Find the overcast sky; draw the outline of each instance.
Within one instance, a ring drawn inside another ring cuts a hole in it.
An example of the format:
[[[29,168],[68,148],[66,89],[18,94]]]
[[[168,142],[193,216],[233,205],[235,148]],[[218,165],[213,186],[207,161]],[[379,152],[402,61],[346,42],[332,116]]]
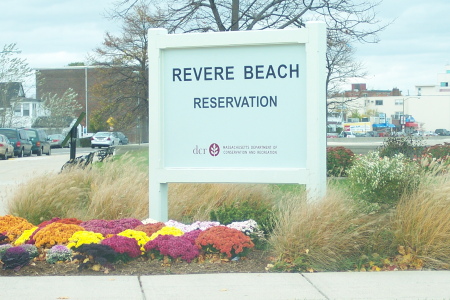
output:
[[[352,82],[365,83],[369,89],[391,89],[397,86],[405,95],[414,93],[414,85],[427,84],[437,84],[437,73],[443,73],[446,64],[450,64],[450,24],[449,20],[450,0],[384,0],[378,8],[378,16],[386,22],[396,19],[385,31],[379,34],[380,42],[376,44],[357,45],[356,58],[364,64],[369,74],[366,79],[357,79]],[[120,24],[115,24],[105,18],[105,12],[112,7],[113,0],[0,0],[0,9],[2,13],[0,20],[0,47],[14,42],[22,52],[20,56],[26,59],[32,68],[49,68],[66,66],[70,63],[84,61],[88,53],[101,44],[106,31],[117,32]]]

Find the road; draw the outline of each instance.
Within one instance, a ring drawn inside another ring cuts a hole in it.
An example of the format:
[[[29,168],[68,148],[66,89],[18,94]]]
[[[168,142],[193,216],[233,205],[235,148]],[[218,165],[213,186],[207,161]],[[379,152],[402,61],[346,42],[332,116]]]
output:
[[[374,151],[379,147],[383,145],[383,143],[386,138],[382,137],[361,137],[363,138],[358,137],[356,138],[333,138],[327,139],[327,146],[332,147],[342,146],[351,150],[356,154],[366,154],[370,151]],[[431,146],[437,144],[450,143],[450,136],[434,136],[432,137],[427,137],[423,139],[423,144],[427,146]]]
[[[0,216],[7,215],[7,204],[17,187],[33,177],[49,173],[55,173],[59,172],[63,164],[69,160],[70,156],[69,149],[52,149],[52,154],[49,156],[45,155],[41,156],[32,155],[31,157],[15,158],[11,158],[6,161],[0,161]],[[89,148],[77,149],[76,156],[88,153],[93,150]]]

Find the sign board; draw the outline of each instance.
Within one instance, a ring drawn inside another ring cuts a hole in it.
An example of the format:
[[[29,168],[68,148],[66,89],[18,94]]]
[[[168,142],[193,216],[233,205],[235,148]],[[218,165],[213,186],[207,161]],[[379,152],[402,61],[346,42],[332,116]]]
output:
[[[372,131],[372,123],[370,122],[357,122],[353,123],[343,123],[344,131],[350,131],[354,133],[365,133],[369,131]]]
[[[149,47],[150,163],[149,170],[150,218],[162,221],[167,220],[167,182],[297,183],[306,184],[311,198],[318,198],[324,195],[326,178],[326,123],[325,68],[326,35],[325,24],[318,22],[311,22],[303,29],[183,34],[169,34],[163,29],[149,29]]]

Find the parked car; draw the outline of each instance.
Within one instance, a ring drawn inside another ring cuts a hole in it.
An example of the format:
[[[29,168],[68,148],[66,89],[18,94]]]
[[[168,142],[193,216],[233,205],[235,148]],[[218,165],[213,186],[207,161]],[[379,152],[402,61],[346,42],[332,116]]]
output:
[[[434,133],[436,132],[430,131],[425,131],[424,133],[423,131],[423,136],[436,136],[439,134]]]
[[[41,156],[42,154],[51,155],[51,149],[50,142],[48,141],[46,132],[42,129],[30,128],[25,128],[25,130],[30,138],[33,145],[32,146],[32,153],[38,155],[36,156]]]
[[[32,144],[31,140],[28,136],[27,132],[23,129],[11,128],[0,128],[0,133],[6,136],[14,146],[14,156],[20,157],[27,156],[31,156],[32,152]]]
[[[379,135],[377,131],[369,131],[365,133],[365,136],[368,137],[378,137]]]
[[[47,138],[50,143],[51,148],[62,148],[62,142],[64,141],[65,137],[63,134],[52,134],[47,136],[49,137]],[[70,147],[70,142],[67,142],[65,146],[66,147]]]
[[[353,132],[349,131],[343,131],[339,134],[339,138],[356,138],[355,134]]]
[[[442,136],[449,136],[450,134],[450,132],[448,130],[444,129],[436,129],[435,132],[437,135]]]
[[[116,132],[118,137],[119,137],[120,141],[120,144],[123,145],[127,145],[129,142],[129,140],[127,136],[121,132]]]
[[[116,132],[98,132],[92,136],[91,139],[91,148],[100,147],[98,148],[105,147],[115,146],[120,144],[120,140]]]
[[[0,158],[6,160],[10,157],[13,157],[14,155],[14,147],[7,137],[5,135],[1,134],[0,135]]]

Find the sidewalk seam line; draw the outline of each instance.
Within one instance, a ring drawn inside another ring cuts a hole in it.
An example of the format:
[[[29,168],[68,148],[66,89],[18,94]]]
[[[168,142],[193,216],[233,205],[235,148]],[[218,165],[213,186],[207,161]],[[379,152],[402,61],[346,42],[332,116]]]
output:
[[[146,296],[144,291],[141,279],[141,276],[137,276],[137,277],[139,284],[142,296],[142,299],[145,300],[146,300]]]
[[[330,300],[330,298],[329,298],[316,286],[305,276],[304,275],[303,273],[300,273],[302,277],[306,279],[311,285],[312,286],[322,295],[326,298],[324,299]]]

